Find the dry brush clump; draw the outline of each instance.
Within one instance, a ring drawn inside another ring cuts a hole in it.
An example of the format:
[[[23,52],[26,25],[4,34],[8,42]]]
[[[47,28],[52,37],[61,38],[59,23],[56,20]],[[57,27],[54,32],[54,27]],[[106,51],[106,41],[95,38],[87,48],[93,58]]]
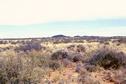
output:
[[[86,48],[82,45],[78,45],[76,46],[77,48],[77,52],[85,52],[86,50]]]
[[[123,52],[119,52],[118,50],[110,48],[105,47],[100,49],[89,59],[88,63],[92,65],[94,65],[102,67],[105,69],[118,69],[118,68],[126,66],[126,56]]]
[[[54,60],[60,60],[68,57],[69,56],[67,51],[63,50],[59,50],[57,51],[53,53],[52,52],[51,59]]]
[[[85,53],[86,49],[85,46],[84,46],[80,44],[78,45],[71,45],[67,47],[68,51],[72,51],[80,53]]]
[[[61,62],[55,61],[50,61],[49,64],[49,68],[53,69],[51,70],[56,70],[62,68],[63,64],[62,66]]]
[[[17,48],[14,50],[19,51],[24,51],[25,52],[34,50],[38,51],[42,49],[45,49],[45,47],[40,45],[42,44],[38,42],[27,42],[21,45]]]
[[[45,76],[47,76],[51,70],[57,70],[61,68],[62,66],[61,62],[56,62],[58,61],[51,60],[50,56],[46,53],[46,54],[35,51],[34,53],[33,51],[29,53],[22,53],[22,54],[14,52],[17,53],[13,55],[12,56],[11,51],[10,54],[7,55],[9,56],[1,56],[0,59],[0,84],[39,84],[42,79],[44,80],[45,78]],[[7,52],[8,54],[9,52]],[[39,54],[36,54],[37,53]]]
[[[36,66],[36,67],[32,65],[30,60],[31,59],[27,60],[21,57],[7,57],[9,58],[4,58],[4,60],[0,60],[1,61],[0,66],[0,84],[38,84],[40,80],[42,77],[43,75],[44,77],[45,72],[43,68],[40,68]]]
[[[77,62],[81,61],[81,62],[85,60],[85,58],[83,54],[77,52],[73,52],[66,50],[59,50],[55,52],[51,55],[51,59],[54,60],[62,60],[66,59],[72,62]]]

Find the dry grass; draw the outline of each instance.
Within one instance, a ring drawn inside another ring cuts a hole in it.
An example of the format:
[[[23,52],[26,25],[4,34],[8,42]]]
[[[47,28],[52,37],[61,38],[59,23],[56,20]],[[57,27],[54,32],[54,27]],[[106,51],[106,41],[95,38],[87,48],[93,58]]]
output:
[[[30,47],[30,51],[24,52],[25,51],[17,52],[16,48],[21,46],[17,44],[12,44],[13,48],[8,49],[3,51],[4,52],[0,52],[0,84],[126,84],[126,69],[125,62],[126,64],[125,55],[126,51],[125,47],[126,45],[124,44],[117,45],[111,42],[108,43],[110,44],[102,44],[98,42],[92,42],[84,41],[84,44],[83,42],[79,43],[62,43],[54,44],[51,42],[38,44],[32,47]],[[11,46],[12,48],[11,44],[5,45],[5,47],[2,43],[1,48],[5,48]],[[44,49],[40,47],[44,45]],[[23,46],[28,47],[22,44],[20,44]],[[107,69],[106,66],[110,66]],[[36,50],[36,46],[38,47]],[[113,50],[113,48],[115,49],[117,50]],[[110,47],[109,48],[109,49],[106,48]]]

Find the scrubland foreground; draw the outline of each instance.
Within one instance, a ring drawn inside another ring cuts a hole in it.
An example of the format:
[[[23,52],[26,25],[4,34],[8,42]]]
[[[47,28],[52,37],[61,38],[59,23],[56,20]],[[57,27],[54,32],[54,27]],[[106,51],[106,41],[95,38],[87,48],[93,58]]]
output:
[[[5,40],[0,41],[0,84],[126,84],[126,42],[119,40],[115,40],[111,39],[107,40],[93,40],[75,39],[70,42],[69,43],[68,39],[62,41],[61,38],[57,38],[60,40],[53,39],[53,41],[48,41],[42,42],[42,40],[38,39],[33,39],[29,40],[25,39],[21,40]]]

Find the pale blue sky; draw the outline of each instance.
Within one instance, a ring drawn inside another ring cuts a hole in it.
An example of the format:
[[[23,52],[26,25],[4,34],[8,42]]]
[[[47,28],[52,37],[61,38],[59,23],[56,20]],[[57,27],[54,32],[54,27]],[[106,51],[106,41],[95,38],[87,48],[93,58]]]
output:
[[[24,25],[0,25],[0,38],[12,38],[12,37],[16,38],[21,37],[19,38],[28,37],[41,37],[50,36],[58,34],[71,35],[69,36],[80,35],[90,35],[88,36],[92,35],[107,36],[126,36],[126,20],[125,18],[123,19],[108,19],[96,20],[80,21],[68,21],[54,22],[38,24]]]
[[[71,35],[69,36],[80,35],[87,35],[108,36],[126,36],[126,0],[0,0],[0,38],[16,38],[39,37],[50,36],[58,34]]]

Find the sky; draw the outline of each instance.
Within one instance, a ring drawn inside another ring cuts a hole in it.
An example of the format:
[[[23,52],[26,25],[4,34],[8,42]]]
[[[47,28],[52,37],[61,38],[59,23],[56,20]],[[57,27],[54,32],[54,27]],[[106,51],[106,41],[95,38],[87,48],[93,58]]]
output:
[[[51,36],[59,34],[70,35],[70,36],[79,35],[87,35],[92,36],[90,35],[99,36],[126,36],[126,4],[125,6],[126,0],[0,0],[0,38],[17,38],[42,37]]]

